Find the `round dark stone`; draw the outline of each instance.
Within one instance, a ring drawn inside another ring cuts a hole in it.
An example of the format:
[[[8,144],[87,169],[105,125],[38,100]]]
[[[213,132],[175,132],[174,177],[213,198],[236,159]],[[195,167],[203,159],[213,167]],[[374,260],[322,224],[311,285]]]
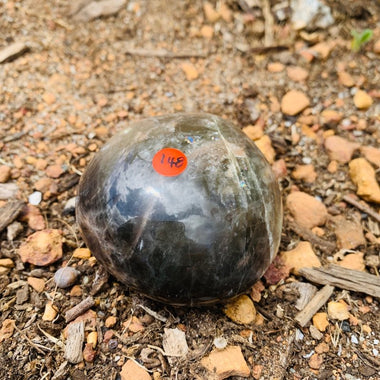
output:
[[[279,188],[270,166],[252,141],[230,122],[210,114],[173,114],[144,120],[130,124],[128,128],[110,140],[94,157],[80,181],[76,215],[84,240],[99,262],[121,282],[156,300],[179,305],[194,305],[212,302],[233,297],[245,291],[261,277],[275,256],[279,245],[282,223],[282,206]]]

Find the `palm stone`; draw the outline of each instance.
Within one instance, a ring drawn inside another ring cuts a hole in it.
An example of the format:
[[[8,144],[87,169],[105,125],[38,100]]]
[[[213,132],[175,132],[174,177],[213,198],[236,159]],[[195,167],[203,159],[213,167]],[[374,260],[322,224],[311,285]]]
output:
[[[210,114],[176,114],[151,118],[132,123],[119,134],[113,137],[93,158],[80,181],[77,205],[77,218],[84,240],[99,262],[119,281],[153,299],[176,305],[198,305],[230,298],[248,290],[264,273],[277,253],[282,225],[282,205],[279,188],[270,166],[253,142],[238,128],[226,120]]]

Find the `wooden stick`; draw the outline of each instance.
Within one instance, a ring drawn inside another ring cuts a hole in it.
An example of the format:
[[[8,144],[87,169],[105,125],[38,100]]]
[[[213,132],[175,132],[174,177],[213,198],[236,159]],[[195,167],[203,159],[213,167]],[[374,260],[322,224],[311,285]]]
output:
[[[372,209],[368,206],[356,200],[351,196],[350,195],[346,195],[342,197],[344,201],[350,204],[367,214],[374,218],[376,221],[380,223],[380,214]]]
[[[165,49],[158,49],[152,50],[154,49],[132,48],[128,48],[125,50],[125,54],[144,57],[148,57],[169,58],[176,58],[180,59],[191,58],[195,57],[196,58],[204,58],[208,55],[204,52],[183,51],[181,52],[172,52]]]
[[[329,285],[325,285],[322,289],[318,291],[312,299],[306,306],[303,310],[296,315],[295,319],[301,327],[304,327],[321,307],[325,304],[332,294],[334,290],[334,287]]]
[[[89,296],[78,304],[69,310],[65,313],[65,319],[67,323],[73,320],[77,317],[85,312],[92,307],[95,303],[92,297],[90,296]]]
[[[20,213],[25,203],[22,201],[11,201],[6,204],[1,208],[0,209],[0,232],[4,229],[16,219]]]
[[[336,247],[335,243],[326,240],[319,237],[309,230],[300,226],[295,222],[294,221],[290,221],[288,225],[290,229],[291,229],[301,237],[305,240],[310,242],[319,248],[324,252],[328,253],[329,254],[333,252],[336,248]]]
[[[364,293],[375,297],[380,298],[380,277],[364,272],[345,268],[338,265],[331,264],[326,268],[303,268],[299,270],[301,275],[311,281],[320,284],[326,284],[336,286],[342,289],[344,289]]]
[[[84,323],[82,320],[81,322],[73,323],[68,326],[67,335],[67,339],[65,347],[65,358],[71,363],[76,364],[82,361],[83,359],[82,347],[84,340]]]
[[[269,0],[263,0],[261,1],[262,5],[262,10],[264,17],[264,27],[265,31],[264,38],[264,45],[267,46],[272,46],[274,41],[273,36],[273,32],[274,18],[271,12],[271,9],[270,5]]]

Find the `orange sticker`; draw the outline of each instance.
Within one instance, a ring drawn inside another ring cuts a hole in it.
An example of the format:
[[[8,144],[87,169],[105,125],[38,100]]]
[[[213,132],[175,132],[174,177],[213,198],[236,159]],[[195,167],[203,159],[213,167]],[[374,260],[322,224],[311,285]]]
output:
[[[187,164],[187,158],[184,153],[177,149],[173,148],[164,148],[156,153],[153,158],[152,163],[154,169],[160,174],[166,176],[176,176],[183,172],[186,168]]]

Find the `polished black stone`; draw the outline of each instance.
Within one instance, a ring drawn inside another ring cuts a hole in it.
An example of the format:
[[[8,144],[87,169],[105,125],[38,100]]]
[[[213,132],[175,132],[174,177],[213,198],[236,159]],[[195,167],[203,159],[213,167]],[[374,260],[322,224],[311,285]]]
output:
[[[154,299],[177,305],[193,305],[207,303],[232,297],[245,291],[261,277],[275,256],[279,245],[282,223],[282,204],[278,185],[268,163],[252,141],[230,122],[210,114],[173,114],[144,120],[130,124],[125,130],[110,140],[94,157],[80,181],[77,208],[77,218],[84,240],[99,262],[120,281]],[[181,173],[171,176],[161,175],[152,165],[153,156],[164,148],[174,148],[179,150],[187,157],[187,166]]]

